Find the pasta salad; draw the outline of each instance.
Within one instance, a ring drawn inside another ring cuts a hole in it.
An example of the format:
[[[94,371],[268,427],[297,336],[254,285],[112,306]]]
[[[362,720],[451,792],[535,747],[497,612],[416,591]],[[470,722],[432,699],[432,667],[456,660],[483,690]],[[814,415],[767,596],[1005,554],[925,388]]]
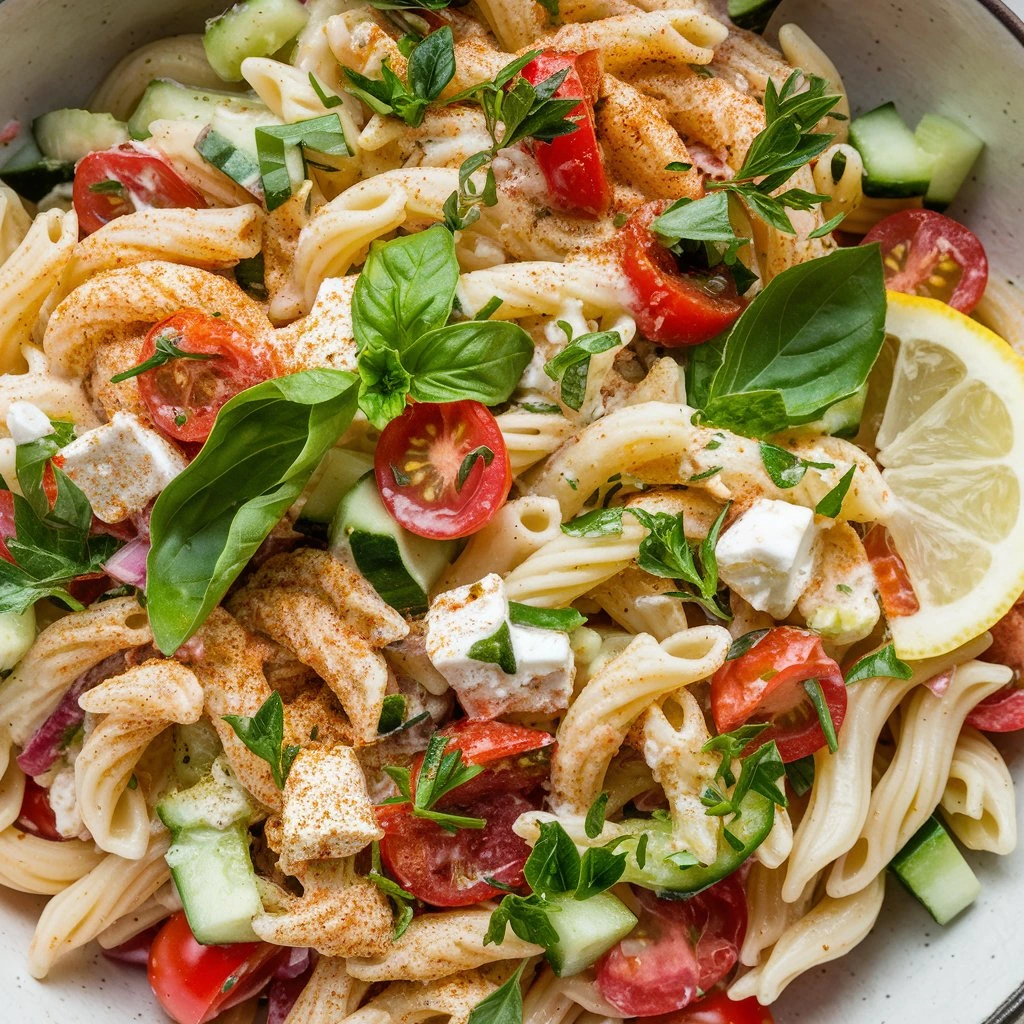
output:
[[[1024,363],[994,329],[1014,322],[976,235],[946,214],[984,146],[968,126],[933,113],[909,127],[895,101],[857,114],[831,59],[793,23],[762,39],[772,0],[242,0],[194,34],[158,40],[125,55],[87,103],[8,126],[0,206],[0,886],[47,896],[27,957],[38,980],[84,944],[146,969],[156,1001],[176,1024],[340,1024],[586,1024],[646,1017],[676,1024],[764,1024],[783,989],[867,938],[894,878],[943,926],[968,908],[983,887],[961,850],[1008,854],[1016,844],[1013,780],[992,735],[1023,729]]]

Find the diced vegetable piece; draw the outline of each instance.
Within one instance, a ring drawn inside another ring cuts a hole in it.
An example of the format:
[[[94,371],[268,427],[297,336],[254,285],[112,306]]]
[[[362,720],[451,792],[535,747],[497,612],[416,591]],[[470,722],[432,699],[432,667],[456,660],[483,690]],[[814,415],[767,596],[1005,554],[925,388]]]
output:
[[[926,114],[918,124],[914,137],[918,147],[932,159],[931,180],[925,198],[926,205],[940,210],[951,203],[966,179],[984,147],[983,141],[971,131],[955,121],[936,114]]]
[[[863,187],[866,195],[880,197],[900,197],[923,196],[928,191],[931,175],[931,158],[918,147],[914,135],[906,126],[893,103],[889,102],[854,119],[850,126],[850,140],[862,157],[865,169]]]
[[[298,34],[308,20],[308,12],[299,0],[243,0],[218,17],[207,22],[203,43],[207,58],[214,71],[225,81],[242,81],[241,64],[246,57],[265,57],[275,53]]]

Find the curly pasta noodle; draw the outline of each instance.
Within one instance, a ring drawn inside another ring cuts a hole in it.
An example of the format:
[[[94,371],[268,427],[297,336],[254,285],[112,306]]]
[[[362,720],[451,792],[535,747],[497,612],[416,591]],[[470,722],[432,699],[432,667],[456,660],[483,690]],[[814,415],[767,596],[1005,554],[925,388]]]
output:
[[[8,259],[21,243],[31,227],[32,219],[17,194],[6,185],[0,183],[0,267]]]
[[[35,730],[53,711],[64,693],[77,677],[112,654],[149,643],[152,637],[146,616],[134,598],[124,597],[93,605],[85,610],[59,619],[41,632],[30,650],[0,688],[0,726],[7,726],[14,742],[22,747]]]
[[[173,660],[151,660],[103,682],[80,697],[79,705],[90,714],[103,716],[88,732],[74,766],[77,801],[84,822],[100,849],[128,859],[142,858],[150,841],[150,821],[144,786],[137,782],[135,788],[128,788],[137,764],[151,742],[170,724],[195,724],[203,713],[203,691],[192,670]]]
[[[787,929],[803,917],[812,904],[819,876],[814,876],[796,901],[786,902],[782,897],[782,888],[786,872],[779,867],[768,867],[756,858],[752,864],[746,887],[748,915],[748,928],[739,955],[740,964],[753,968],[761,961],[763,952],[773,946]]]
[[[12,403],[16,401],[28,401],[40,408],[52,419],[71,420],[80,431],[98,425],[99,421],[88,400],[79,382],[55,378],[49,371],[45,354],[33,346],[25,345],[22,351],[27,367],[26,373],[0,374],[0,433],[7,434],[6,417]]]
[[[584,814],[598,796],[611,759],[621,746],[633,721],[655,700],[682,687],[710,677],[723,662],[732,640],[727,631],[717,625],[684,630],[659,644],[651,636],[641,635],[632,641],[622,654],[607,665],[588,682],[568,711],[559,728],[559,744],[552,758],[551,799],[557,813]]]
[[[540,5],[536,3],[521,3],[514,0],[479,0],[477,5],[484,20],[498,41],[503,50],[512,53],[526,46],[543,35],[547,28],[547,19]]]
[[[855,843],[835,864],[827,882],[827,892],[834,897],[849,896],[866,886],[921,826],[939,803],[948,776],[956,741],[966,716],[975,705],[1010,681],[1013,672],[1008,668],[980,661],[970,661],[956,667],[948,691],[939,698],[925,686],[912,694],[902,707],[902,726],[894,758],[873,792],[864,825]]]
[[[350,958],[347,965],[348,973],[367,983],[393,980],[430,981],[502,960],[517,960],[542,954],[542,948],[520,939],[509,930],[501,943],[484,945],[484,937],[488,929],[491,911],[485,908],[466,908],[422,916],[414,919],[404,934],[381,956],[368,959]]]
[[[341,958],[320,956],[309,979],[286,1019],[285,1024],[333,1024],[355,1012],[370,986],[349,975],[346,966],[347,961]]]
[[[796,831],[785,884],[781,893],[786,901],[796,901],[809,883],[823,869],[854,846],[867,818],[872,796],[872,761],[878,739],[887,720],[905,696],[926,681],[983,652],[990,643],[989,635],[985,634],[948,655],[916,663],[911,678],[905,681],[884,677],[863,680],[849,687],[847,716],[836,753],[819,752],[815,757],[815,776],[806,811]]]
[[[134,912],[168,881],[170,874],[164,856],[169,844],[167,833],[161,830],[151,837],[148,848],[140,859],[128,860],[109,853],[91,870],[50,900],[40,915],[29,951],[28,970],[33,978],[42,979],[57,962],[75,949],[91,941],[115,921]]]
[[[789,23],[780,27],[778,35],[779,47],[789,64],[799,69],[806,75],[814,75],[827,81],[827,92],[841,97],[830,115],[824,119],[824,130],[835,136],[835,143],[846,143],[851,110],[846,88],[836,66],[823,50],[797,24]]]
[[[0,885],[22,892],[44,895],[53,895],[63,891],[91,872],[105,857],[92,843],[74,839],[58,843],[24,832],[12,825],[0,831]]]
[[[96,936],[96,941],[102,949],[113,949],[158,923],[182,908],[182,904],[172,881],[168,881],[157,892],[134,911],[118,919]]]
[[[591,590],[588,595],[616,622],[633,633],[648,633],[660,642],[688,626],[683,604],[678,599],[665,596],[667,592],[677,589],[672,581],[656,577],[630,566]]]
[[[788,858],[792,849],[794,834],[793,825],[787,808],[776,806],[772,830],[755,852],[754,856],[761,863],[770,868],[779,868]]]

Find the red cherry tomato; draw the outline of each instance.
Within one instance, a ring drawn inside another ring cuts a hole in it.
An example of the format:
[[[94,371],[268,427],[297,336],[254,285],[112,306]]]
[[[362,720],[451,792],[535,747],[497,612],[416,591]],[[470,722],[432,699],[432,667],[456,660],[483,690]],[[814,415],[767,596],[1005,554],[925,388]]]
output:
[[[548,142],[533,142],[532,149],[546,181],[552,205],[566,212],[590,218],[599,217],[608,211],[611,201],[611,194],[596,133],[593,107],[599,93],[601,74],[599,51],[594,50],[581,54],[549,50],[542,53],[522,69],[521,76],[535,86],[566,68],[569,72],[553,95],[560,99],[579,97],[581,101],[569,115],[577,124],[576,131]]]
[[[196,309],[184,309],[153,326],[144,340],[140,354],[140,363],[155,355],[157,339],[165,339],[184,351],[213,357],[202,359],[174,358],[137,376],[140,393],[156,426],[168,436],[183,442],[203,442],[208,437],[220,408],[235,395],[275,375],[275,368],[271,354],[257,346],[238,324],[225,317],[215,317]]]
[[[601,995],[625,1016],[648,1017],[672,1013],[690,1005],[699,993],[716,985],[736,964],[747,926],[747,909],[744,891],[738,879],[732,876],[683,901],[660,899],[645,890],[635,890],[641,909],[638,924],[632,933],[610,950],[597,964],[596,983]]]
[[[724,991],[719,990],[710,994],[682,1011],[648,1019],[648,1024],[774,1024],[774,1018],[769,1010],[759,1004],[756,998],[752,997],[738,1002],[730,999]]]
[[[903,560],[896,550],[888,531],[883,526],[877,525],[869,530],[863,540],[865,551],[869,559],[885,615],[890,619],[914,614],[919,610],[920,605]]]
[[[149,955],[148,978],[153,991],[164,1010],[178,1024],[205,1024],[224,1010],[256,995],[268,982],[279,964],[288,954],[288,949],[261,942],[203,946],[195,940],[182,911],[168,919],[154,939]]]
[[[4,543],[5,540],[16,536],[16,531],[13,494],[7,490],[0,490],[0,558],[13,564],[15,560]]]
[[[203,197],[184,181],[166,161],[136,142],[129,142],[105,151],[89,153],[76,166],[73,190],[73,200],[81,235],[88,235],[115,218],[147,208],[184,208],[201,209],[207,206]]]
[[[20,811],[16,824],[18,828],[40,838],[52,841],[63,841],[64,837],[58,832],[54,813],[50,804],[47,790],[40,786],[30,777],[26,777],[24,794]]]
[[[462,719],[440,730],[439,734],[449,739],[447,750],[461,749],[465,763],[486,766],[486,770],[442,799],[437,806],[463,806],[468,802],[476,801],[494,792],[527,793],[539,787],[549,774],[554,736],[542,731],[497,721]],[[423,760],[420,754],[413,763],[413,775],[417,777]]]
[[[799,760],[825,746],[827,740],[802,682],[813,679],[819,680],[837,734],[846,715],[847,697],[845,683],[839,665],[826,655],[819,636],[793,627],[783,626],[772,629],[746,653],[724,664],[713,676],[711,688],[712,713],[718,733],[726,733],[749,721],[771,721],[771,725],[752,742],[753,748],[774,739],[784,762]]]
[[[982,243],[969,229],[948,217],[933,211],[913,209],[893,214],[876,225],[863,239],[864,244],[879,242],[881,246],[887,287],[896,291],[939,299],[964,313],[970,313],[978,303],[986,287],[988,275],[987,257]]]
[[[426,903],[442,907],[468,906],[501,895],[501,890],[487,883],[485,878],[493,878],[507,886],[518,888],[524,884],[523,868],[530,851],[529,846],[511,830],[519,815],[537,806],[522,795],[509,792],[493,792],[481,800],[459,806],[459,813],[486,819],[484,829],[459,829],[453,836],[431,821],[413,816],[405,806],[378,807],[378,818],[386,834],[380,842],[380,854],[388,873],[404,887]]]
[[[411,405],[384,428],[376,448],[374,465],[379,494],[393,518],[412,533],[434,539],[452,539],[467,536],[489,522],[503,505],[511,485],[511,468],[508,453],[498,423],[486,407],[476,401],[465,400],[449,403],[419,403]],[[489,463],[483,453],[476,458],[459,488],[458,477],[466,457],[483,446],[493,454]]]
[[[655,238],[650,229],[650,223],[668,207],[668,201],[646,203],[632,215],[621,234],[621,261],[623,270],[630,283],[634,298],[632,309],[640,331],[650,340],[669,347],[689,346],[705,342],[728,328],[740,315],[747,303],[738,293],[732,274],[724,266],[709,270],[681,269],[674,255]]]
[[[1019,601],[1006,615],[990,629],[993,639],[992,646],[981,656],[984,660],[1005,665],[1014,670],[1015,678],[1011,684],[987,698],[973,708],[966,720],[967,724],[987,732],[1008,732],[1024,729],[1024,691],[1021,687],[1021,680],[1024,675],[1024,602]]]

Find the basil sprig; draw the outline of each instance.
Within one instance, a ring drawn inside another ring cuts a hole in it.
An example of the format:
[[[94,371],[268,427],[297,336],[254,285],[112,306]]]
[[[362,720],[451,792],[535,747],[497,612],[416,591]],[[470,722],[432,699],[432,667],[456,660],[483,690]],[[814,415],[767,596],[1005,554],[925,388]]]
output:
[[[374,425],[381,428],[403,411],[408,395],[419,402],[448,402],[471,399],[490,406],[508,400],[533,353],[533,341],[519,325],[493,320],[448,323],[453,308],[459,273],[452,235],[438,224],[426,230],[372,247],[355,287],[352,304],[354,336],[358,346],[359,406]]]
[[[345,157],[351,155],[339,114],[333,113],[289,124],[261,126],[255,129],[257,156],[266,207],[270,212],[286,202],[292,194],[292,180],[288,157],[290,151],[298,150],[304,165],[323,166],[315,161],[318,155],[329,157]],[[323,169],[334,170],[329,165]]]
[[[208,440],[194,461],[168,485],[156,502],[151,519],[151,548],[148,560],[148,609],[155,641],[162,652],[170,654],[195,633],[281,517],[300,494],[317,464],[349,424],[355,411],[356,379],[348,372],[320,368],[270,380],[238,394],[221,409]]]
[[[568,407],[578,411],[582,406],[586,393],[591,356],[605,352],[622,344],[622,336],[616,331],[586,333],[574,338],[571,326],[565,321],[559,320],[558,325],[567,337],[567,344],[559,353],[545,363],[543,368],[546,375],[556,382],[560,381],[560,396],[563,403]]]
[[[254,716],[234,715],[222,716],[246,747],[270,766],[272,776],[278,789],[283,789],[293,763],[301,748],[296,745],[285,745],[283,701],[279,692],[275,691],[267,699]]]

